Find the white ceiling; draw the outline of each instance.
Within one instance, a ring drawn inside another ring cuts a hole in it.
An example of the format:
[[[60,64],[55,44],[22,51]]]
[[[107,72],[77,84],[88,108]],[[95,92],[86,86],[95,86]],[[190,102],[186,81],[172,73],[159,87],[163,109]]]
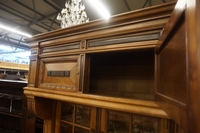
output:
[[[30,34],[34,35],[54,30],[59,29],[60,29],[60,22],[56,19],[57,15],[64,7],[66,1],[64,0],[0,0],[0,23],[2,23],[17,29],[24,31]],[[143,8],[164,3],[166,2],[175,1],[173,0],[101,0],[104,4],[109,10],[111,15],[114,15],[129,11]],[[25,49],[29,49],[28,45],[24,41],[22,36],[7,32],[7,31],[0,29],[0,44],[5,44],[14,47]],[[82,0],[82,2],[85,6],[86,8],[85,10],[90,20],[91,21],[96,19],[100,19],[101,17],[93,7],[88,3],[90,2],[94,2],[94,0]]]

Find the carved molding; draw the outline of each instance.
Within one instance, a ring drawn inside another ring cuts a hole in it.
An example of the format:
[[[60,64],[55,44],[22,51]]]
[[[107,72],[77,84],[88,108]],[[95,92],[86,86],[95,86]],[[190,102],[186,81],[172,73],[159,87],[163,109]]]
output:
[[[47,83],[44,83],[40,84],[40,87],[50,88],[55,89],[60,89],[58,88],[62,89],[75,90],[76,90],[76,86],[62,85],[53,84]]]
[[[27,96],[27,107],[29,112],[33,114],[36,114],[35,105],[35,103],[34,96],[30,97],[31,96]]]

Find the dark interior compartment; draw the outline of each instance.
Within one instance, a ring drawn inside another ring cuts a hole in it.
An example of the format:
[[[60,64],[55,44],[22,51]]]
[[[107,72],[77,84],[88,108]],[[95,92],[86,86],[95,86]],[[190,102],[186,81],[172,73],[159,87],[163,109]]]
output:
[[[125,52],[103,53],[98,53],[89,55],[90,57],[90,78],[89,93],[92,94],[107,96],[126,98],[134,99],[147,100],[154,100],[154,52],[153,48],[148,50],[126,51]]]

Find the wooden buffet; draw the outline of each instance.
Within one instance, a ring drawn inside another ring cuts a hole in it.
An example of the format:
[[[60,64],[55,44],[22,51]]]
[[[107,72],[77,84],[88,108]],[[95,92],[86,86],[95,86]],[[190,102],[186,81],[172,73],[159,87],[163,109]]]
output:
[[[30,44],[31,50],[28,86],[23,89],[27,99],[28,110],[44,120],[44,133],[137,133],[141,132],[150,133],[198,133],[200,126],[198,126],[197,113],[197,103],[200,101],[194,97],[199,94],[199,90],[194,89],[200,85],[193,76],[199,77],[193,72],[200,69],[195,62],[198,58],[198,51],[194,52],[194,48],[189,45],[196,45],[199,41],[196,35],[198,30],[193,27],[200,25],[198,19],[194,16],[198,14],[199,1],[194,0],[188,1],[181,0],[138,10],[114,16],[108,20],[98,20],[75,26],[35,36],[26,40]],[[192,119],[195,123],[192,128],[189,123]],[[197,32],[192,33],[192,29]],[[193,34],[193,39],[189,38]],[[190,115],[186,114],[190,111]],[[195,15],[189,15],[190,13]]]

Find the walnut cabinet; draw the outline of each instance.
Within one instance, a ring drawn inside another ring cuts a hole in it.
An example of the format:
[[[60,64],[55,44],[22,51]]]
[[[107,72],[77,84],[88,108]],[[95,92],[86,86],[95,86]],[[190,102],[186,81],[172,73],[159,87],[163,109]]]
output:
[[[198,133],[200,129],[198,116],[199,88],[198,76],[199,70],[198,62],[199,56],[198,40],[199,30],[195,26],[199,26],[198,9],[200,3],[195,0],[189,1],[180,0],[160,5],[129,12],[111,17],[108,21],[104,20],[98,20],[35,36],[25,40],[30,44],[31,50],[29,74],[28,86],[23,89],[27,99],[28,110],[44,120],[43,132],[46,133],[191,133],[189,132]],[[192,121],[196,122],[191,125]]]

